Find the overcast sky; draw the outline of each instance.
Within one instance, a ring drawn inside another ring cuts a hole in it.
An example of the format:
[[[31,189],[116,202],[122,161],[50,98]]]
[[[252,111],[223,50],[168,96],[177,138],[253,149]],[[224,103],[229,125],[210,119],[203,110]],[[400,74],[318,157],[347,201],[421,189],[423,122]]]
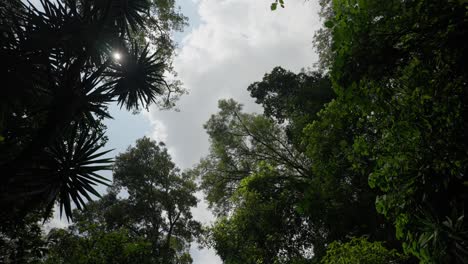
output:
[[[320,24],[318,17],[318,1],[288,0],[285,8],[272,12],[269,7],[272,0],[179,0],[182,11],[190,20],[191,24],[184,33],[174,35],[179,42],[178,54],[174,62],[175,69],[189,94],[182,97],[177,105],[180,111],[162,111],[152,108],[149,112],[133,115],[114,106],[110,110],[115,119],[107,121],[109,141],[106,147],[115,149],[113,155],[123,151],[137,139],[145,135],[165,142],[176,164],[183,169],[192,167],[208,150],[208,139],[202,126],[212,114],[217,113],[217,100],[232,98],[244,104],[247,111],[261,111],[260,107],[254,104],[246,89],[250,83],[261,80],[264,74],[270,71],[277,65],[296,72],[303,68],[312,66],[318,60],[312,44],[313,34]],[[212,250],[192,248],[191,252],[195,264],[217,264],[221,262]],[[194,216],[199,220],[207,223],[213,220],[203,201],[193,210]],[[52,225],[60,226],[63,222],[55,218]]]

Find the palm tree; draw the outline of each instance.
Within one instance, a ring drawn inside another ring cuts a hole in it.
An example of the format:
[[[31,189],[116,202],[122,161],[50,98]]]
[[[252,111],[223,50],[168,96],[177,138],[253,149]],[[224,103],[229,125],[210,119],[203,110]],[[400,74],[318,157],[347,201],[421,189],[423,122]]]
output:
[[[72,201],[79,208],[85,207],[85,200],[91,200],[90,194],[99,195],[93,187],[97,184],[106,184],[107,180],[98,174],[99,170],[110,169],[111,159],[102,157],[109,151],[101,151],[105,138],[102,120],[111,117],[107,111],[107,105],[114,101],[129,110],[138,110],[167,97],[175,88],[165,81],[164,76],[170,65],[170,54],[167,43],[157,42],[152,45],[146,43],[145,36],[155,36],[148,33],[150,25],[157,25],[158,21],[151,16],[154,3],[148,0],[41,0],[41,6],[26,5],[20,0],[0,2],[0,70],[3,83],[0,99],[0,206],[12,217],[20,217],[32,209],[45,208],[48,213],[57,200],[67,217],[71,217]],[[159,40],[167,38],[168,27],[160,26]]]

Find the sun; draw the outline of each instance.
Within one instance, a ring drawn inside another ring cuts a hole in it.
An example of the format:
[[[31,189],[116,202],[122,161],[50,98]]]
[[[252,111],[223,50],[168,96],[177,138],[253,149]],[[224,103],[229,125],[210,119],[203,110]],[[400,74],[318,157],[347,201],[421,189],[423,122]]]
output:
[[[113,54],[113,58],[116,60],[120,60],[121,58],[121,54],[118,52],[114,52]]]

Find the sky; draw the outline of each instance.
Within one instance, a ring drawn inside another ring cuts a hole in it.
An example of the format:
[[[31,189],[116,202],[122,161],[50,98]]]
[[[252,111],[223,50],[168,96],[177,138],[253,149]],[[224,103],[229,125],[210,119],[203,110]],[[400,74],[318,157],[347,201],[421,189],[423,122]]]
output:
[[[255,104],[246,90],[249,84],[262,79],[263,75],[278,65],[297,73],[302,68],[312,67],[318,58],[312,43],[314,33],[320,26],[318,15],[319,6],[318,1],[288,0],[284,9],[279,8],[275,13],[270,10],[270,5],[273,0],[178,0],[182,12],[189,17],[190,26],[183,32],[173,35],[180,44],[174,62],[174,68],[188,93],[177,102],[178,111],[162,111],[153,107],[136,115],[130,113],[115,106],[109,107],[114,119],[106,122],[108,129],[107,134],[109,138],[106,148],[114,148],[113,155],[122,152],[139,138],[146,136],[165,142],[176,164],[183,169],[191,168],[208,152],[209,144],[203,125],[213,113],[217,113],[217,100],[232,98],[243,104],[246,111],[262,112],[261,107]],[[195,244],[190,250],[195,264],[217,264],[222,262],[212,249],[198,250]],[[212,222],[213,218],[199,192],[200,205],[192,210],[194,217],[204,223]],[[56,226],[63,226],[64,222],[55,217],[51,223]]]

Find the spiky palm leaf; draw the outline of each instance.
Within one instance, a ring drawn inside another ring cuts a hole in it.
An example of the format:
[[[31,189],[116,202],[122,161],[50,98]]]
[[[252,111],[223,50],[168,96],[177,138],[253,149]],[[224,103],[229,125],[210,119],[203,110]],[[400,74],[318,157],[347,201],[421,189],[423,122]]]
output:
[[[124,104],[127,110],[140,109],[140,106],[146,107],[151,103],[156,102],[157,95],[163,94],[164,90],[167,86],[163,76],[166,68],[165,64],[157,51],[150,55],[148,45],[145,46],[141,52],[137,44],[133,43],[131,51],[125,52],[120,60],[110,65],[110,70],[104,74],[115,79],[107,84],[111,88],[113,93],[117,98],[118,104],[122,107]]]
[[[104,170],[110,170],[112,159],[103,157],[112,150],[98,152],[102,146],[103,135],[101,129],[82,127],[76,124],[68,129],[38,156],[32,158],[33,160],[28,167],[19,167],[16,176],[8,181],[8,189],[4,189],[0,196],[1,206],[8,208],[8,204],[12,204],[11,209],[20,213],[38,206],[46,206],[46,215],[50,212],[56,201],[60,204],[61,212],[64,211],[67,218],[71,218],[72,206],[72,201],[79,210],[85,207],[85,200],[91,200],[90,194],[101,197],[94,187],[99,184],[108,185],[109,180],[99,175],[98,172]]]
[[[55,181],[50,187],[47,192],[48,207],[51,208],[57,199],[60,205],[60,215],[64,209],[66,217],[70,219],[72,211],[71,202],[72,200],[78,209],[85,207],[84,197],[90,202],[91,198],[90,193],[100,198],[100,194],[93,188],[98,184],[108,185],[109,180],[96,173],[102,170],[110,170],[112,159],[102,157],[112,150],[98,152],[101,146],[100,141],[104,135],[88,128],[80,129],[77,125],[67,134],[67,138],[61,140],[57,140],[53,147],[46,150],[52,162],[49,166],[50,173],[54,176]]]
[[[109,27],[109,10],[99,9],[98,8],[83,10],[83,6],[77,6],[76,0],[61,1],[41,0],[42,10],[40,10],[33,5],[22,9],[30,8],[30,11],[25,14],[26,21],[24,29],[27,38],[22,43],[24,50],[39,51],[46,52],[52,61],[59,64],[63,62],[86,54],[86,57],[95,65],[101,64],[105,58],[103,55],[109,53],[111,45],[116,39],[119,39],[118,31],[113,27]]]
[[[121,34],[125,34],[130,37],[131,32],[137,32],[139,28],[144,27],[145,15],[148,11],[150,7],[150,1],[147,0],[100,0],[99,2],[103,5],[109,5],[109,1],[110,1],[109,15],[109,20],[112,26],[117,26]]]

